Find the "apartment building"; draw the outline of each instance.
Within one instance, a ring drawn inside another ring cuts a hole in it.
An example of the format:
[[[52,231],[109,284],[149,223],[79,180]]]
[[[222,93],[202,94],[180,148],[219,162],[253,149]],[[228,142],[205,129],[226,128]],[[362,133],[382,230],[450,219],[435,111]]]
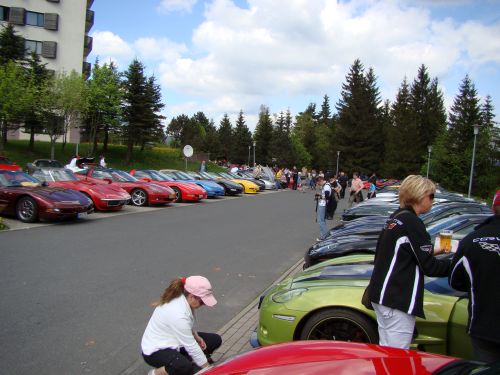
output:
[[[35,51],[41,58],[42,63],[47,63],[47,68],[58,72],[69,72],[74,71],[89,75],[91,66],[86,60],[92,49],[92,38],[88,34],[93,25],[94,19],[94,12],[90,9],[94,0],[0,0],[0,23],[9,22],[14,25],[15,31],[25,39],[25,46],[28,53]],[[10,139],[24,139],[27,135],[19,131],[9,134]],[[69,135],[69,142],[79,141],[79,132],[73,129],[72,134]],[[43,136],[37,138],[43,140]]]

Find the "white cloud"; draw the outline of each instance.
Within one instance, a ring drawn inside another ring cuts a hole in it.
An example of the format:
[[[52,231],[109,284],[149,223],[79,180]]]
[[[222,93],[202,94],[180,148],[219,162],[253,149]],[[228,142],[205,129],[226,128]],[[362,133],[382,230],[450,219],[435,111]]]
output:
[[[92,34],[93,40],[93,54],[99,57],[100,62],[105,62],[112,61],[116,63],[120,66],[120,62],[129,60],[134,57],[134,52],[131,46],[119,36],[110,31],[101,31],[97,30]]]
[[[450,75],[451,70],[455,76],[486,64],[498,64],[500,60],[500,23],[481,24],[477,20],[461,23],[448,18],[433,19],[430,8],[420,6],[419,0],[395,1],[355,0],[347,2],[338,0],[289,0],[285,1],[247,0],[247,8],[240,8],[232,0],[215,0],[206,4],[203,22],[193,30],[191,45],[174,43],[164,38],[141,38],[128,45],[112,33],[97,34],[94,50],[98,47],[108,55],[126,58],[135,54],[155,63],[164,92],[164,98],[169,102],[169,90],[194,99],[183,105],[173,104],[169,111],[174,116],[179,115],[175,111],[203,111],[215,120],[224,113],[237,114],[241,108],[248,116],[256,117],[260,104],[269,105],[271,112],[280,111],[269,102],[278,97],[316,97],[318,105],[327,93],[333,101],[339,94],[347,72],[355,59],[359,58],[366,68],[373,67],[377,75],[383,99],[393,100],[404,77],[411,83],[422,63],[427,66],[432,77],[437,76],[442,84]],[[194,1],[162,1],[165,10],[191,10]],[[447,102],[458,91],[458,82],[454,88],[442,87],[447,96]],[[305,108],[309,102],[304,102],[302,108],[292,109],[295,113]],[[451,1],[457,6],[461,1]]]
[[[174,63],[176,60],[181,58],[182,54],[187,52],[187,48],[184,44],[180,44],[172,42],[166,38],[162,38],[158,39],[150,37],[144,37],[136,40],[133,44],[134,48],[143,59],[154,61],[162,61],[165,63]]]
[[[190,13],[191,12],[194,5],[196,4],[197,0],[161,0],[158,9],[162,12],[168,13],[173,12],[186,12]]]

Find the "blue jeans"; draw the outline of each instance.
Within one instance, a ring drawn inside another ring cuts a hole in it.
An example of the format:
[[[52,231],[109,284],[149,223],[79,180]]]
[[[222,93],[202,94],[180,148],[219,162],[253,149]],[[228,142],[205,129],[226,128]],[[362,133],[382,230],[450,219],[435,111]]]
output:
[[[320,239],[324,239],[328,233],[328,231],[326,221],[326,206],[319,206],[318,204],[317,211],[317,221],[319,225],[320,229]]]

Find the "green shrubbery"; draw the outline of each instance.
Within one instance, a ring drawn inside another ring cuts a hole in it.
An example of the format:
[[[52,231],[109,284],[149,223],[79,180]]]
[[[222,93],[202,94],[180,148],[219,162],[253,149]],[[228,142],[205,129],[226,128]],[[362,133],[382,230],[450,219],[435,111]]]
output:
[[[127,150],[125,145],[110,144],[106,153],[103,152],[100,144],[97,154],[89,155],[90,146],[86,143],[78,144],[78,155],[88,157],[95,157],[97,162],[100,155],[105,155],[108,166],[124,170],[137,169],[185,169],[185,162],[181,150],[167,147],[163,145],[157,145],[151,148],[146,148],[142,151],[138,148],[134,151],[132,164],[128,165],[125,163]],[[46,159],[50,158],[50,143],[39,141],[35,143],[35,152],[28,152],[28,141],[11,140],[6,144],[5,155],[25,169],[27,163],[31,162],[36,159]],[[55,158],[63,164],[67,164],[76,153],[77,146],[74,144],[66,144],[63,150],[62,144],[57,143],[55,151]],[[198,170],[199,166],[199,162],[188,162],[187,166],[188,170]],[[215,165],[209,164],[209,170],[217,170],[220,168]]]

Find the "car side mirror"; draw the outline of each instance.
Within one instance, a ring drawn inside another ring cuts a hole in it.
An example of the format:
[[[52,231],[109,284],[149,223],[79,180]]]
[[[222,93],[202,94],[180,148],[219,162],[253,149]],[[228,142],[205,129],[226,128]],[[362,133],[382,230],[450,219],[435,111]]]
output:
[[[47,181],[43,181],[42,183],[41,181],[41,186],[46,187],[50,186],[49,185]]]
[[[112,182],[113,181],[109,178],[104,178],[103,180],[107,182],[109,183],[107,184],[111,184]]]

